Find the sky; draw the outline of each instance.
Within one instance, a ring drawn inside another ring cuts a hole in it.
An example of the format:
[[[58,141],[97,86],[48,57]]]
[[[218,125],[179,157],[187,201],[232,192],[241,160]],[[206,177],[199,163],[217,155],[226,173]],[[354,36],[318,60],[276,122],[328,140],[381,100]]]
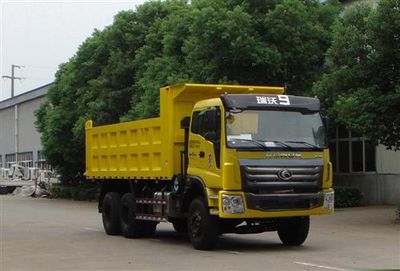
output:
[[[101,30],[106,26],[112,24],[114,16],[120,11],[134,9],[146,0],[115,1],[97,0],[76,1],[78,0],[41,1],[27,0],[23,1],[13,0],[0,0],[0,76],[11,76],[11,65],[24,66],[15,70],[15,76],[23,78],[15,81],[15,96],[52,82],[59,65],[65,62],[75,54],[81,43],[97,29]],[[11,97],[11,79],[0,78],[0,101]]]

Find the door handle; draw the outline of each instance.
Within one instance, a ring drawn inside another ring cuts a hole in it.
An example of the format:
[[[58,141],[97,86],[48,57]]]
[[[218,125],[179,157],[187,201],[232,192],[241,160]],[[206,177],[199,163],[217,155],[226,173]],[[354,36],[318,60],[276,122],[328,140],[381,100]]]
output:
[[[199,157],[202,158],[206,157],[205,156],[205,152],[204,151],[200,151],[199,153]]]

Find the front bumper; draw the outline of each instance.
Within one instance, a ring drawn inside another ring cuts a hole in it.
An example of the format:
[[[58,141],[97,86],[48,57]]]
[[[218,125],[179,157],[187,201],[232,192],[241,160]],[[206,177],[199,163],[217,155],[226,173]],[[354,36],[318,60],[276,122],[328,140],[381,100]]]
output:
[[[334,203],[334,193],[333,189],[327,189],[317,193],[287,194],[257,194],[233,191],[219,191],[219,209],[218,213],[220,218],[265,218],[280,217],[301,216],[305,216],[327,214],[332,214],[334,210],[333,201]],[[222,199],[222,194],[229,195],[239,195],[243,198],[244,212],[236,214],[228,214],[223,212]]]

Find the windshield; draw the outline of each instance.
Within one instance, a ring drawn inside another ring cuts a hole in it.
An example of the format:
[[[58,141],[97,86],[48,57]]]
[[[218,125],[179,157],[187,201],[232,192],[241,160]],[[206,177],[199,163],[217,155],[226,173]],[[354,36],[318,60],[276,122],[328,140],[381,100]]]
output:
[[[307,113],[294,111],[250,110],[245,110],[241,112],[226,112],[226,127],[227,143],[228,147],[239,148],[263,148],[267,150],[275,148],[286,149],[319,149],[326,148],[326,136],[325,131],[320,114],[316,112]]]

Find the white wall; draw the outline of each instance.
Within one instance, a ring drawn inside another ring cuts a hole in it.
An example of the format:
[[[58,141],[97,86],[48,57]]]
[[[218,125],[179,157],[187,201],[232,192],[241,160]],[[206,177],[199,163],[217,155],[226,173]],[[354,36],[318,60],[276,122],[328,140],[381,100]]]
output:
[[[400,204],[400,151],[394,151],[388,150],[382,145],[378,145],[376,148],[376,172],[343,174],[334,174],[334,185],[342,185],[356,187],[361,191],[364,197],[363,203],[368,205],[383,204]]]
[[[376,164],[377,172],[381,174],[400,174],[400,151],[396,151],[388,150],[382,145],[378,145],[376,151]],[[399,181],[399,187],[400,185],[400,179]]]
[[[19,137],[18,144],[19,152],[32,151],[36,152],[41,149],[40,138],[40,134],[36,130],[34,123],[36,119],[34,115],[34,111],[38,109],[43,102],[45,101],[45,97],[43,97],[38,99],[34,100],[18,105],[18,127]]]
[[[10,107],[3,110],[0,110],[0,155],[2,155],[3,164],[5,160],[5,154],[14,153],[15,151],[15,136],[14,107]]]

